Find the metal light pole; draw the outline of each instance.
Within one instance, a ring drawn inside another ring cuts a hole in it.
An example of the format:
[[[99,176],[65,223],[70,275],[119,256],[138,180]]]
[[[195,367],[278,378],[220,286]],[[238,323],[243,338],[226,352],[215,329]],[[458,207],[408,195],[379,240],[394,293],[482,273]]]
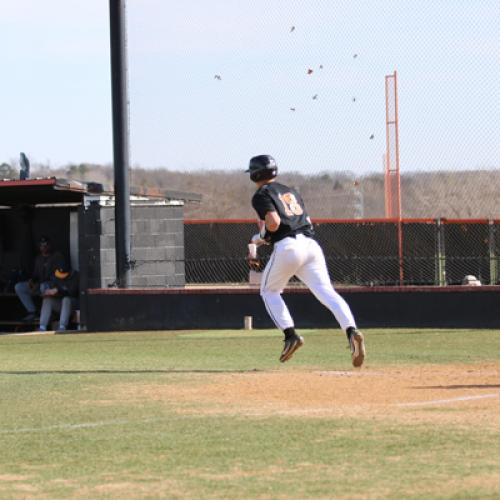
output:
[[[116,278],[117,286],[121,288],[128,288],[131,284],[130,245],[131,235],[131,224],[129,178],[129,140],[128,117],[127,71],[126,54],[126,35],[125,0],[109,0],[110,12],[110,37],[112,100],[114,171],[115,210],[115,241],[116,263]]]

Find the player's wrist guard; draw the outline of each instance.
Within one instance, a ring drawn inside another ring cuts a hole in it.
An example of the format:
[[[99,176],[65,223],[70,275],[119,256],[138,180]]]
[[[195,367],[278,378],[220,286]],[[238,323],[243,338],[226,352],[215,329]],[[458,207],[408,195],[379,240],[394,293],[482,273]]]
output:
[[[269,243],[271,240],[271,233],[267,230],[265,226],[263,226],[260,231],[260,237],[264,242]]]
[[[268,244],[268,241],[264,240],[259,232],[258,234],[253,235],[251,239],[251,243],[253,243],[257,245],[257,246],[266,245]]]

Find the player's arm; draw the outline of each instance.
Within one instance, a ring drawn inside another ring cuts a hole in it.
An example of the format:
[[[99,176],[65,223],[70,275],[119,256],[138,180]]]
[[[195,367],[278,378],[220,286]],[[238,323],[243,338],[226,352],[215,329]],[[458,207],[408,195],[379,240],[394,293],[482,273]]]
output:
[[[263,266],[261,260],[257,255],[257,248],[262,245],[268,245],[270,240],[269,233],[273,233],[278,230],[281,222],[280,217],[276,211],[268,211],[265,215],[264,220],[259,219],[258,224],[259,228],[259,232],[253,236],[248,246],[248,251],[247,260],[251,270],[257,271],[261,271]]]
[[[262,244],[268,244],[270,240],[269,233],[273,233],[278,230],[281,221],[275,206],[269,194],[259,189],[254,195],[252,199],[252,204],[258,215],[258,221],[259,233],[252,237],[252,242],[259,246]]]
[[[272,233],[276,232],[278,229],[281,223],[281,219],[279,215],[276,211],[268,211],[265,216],[265,226],[266,230]]]
[[[259,229],[259,233],[255,234],[251,239],[251,243],[255,244],[258,246],[269,243],[270,239],[270,233],[273,233],[277,231],[280,225],[281,221],[279,214],[275,211],[268,211],[265,215],[264,220],[260,219],[258,222]]]

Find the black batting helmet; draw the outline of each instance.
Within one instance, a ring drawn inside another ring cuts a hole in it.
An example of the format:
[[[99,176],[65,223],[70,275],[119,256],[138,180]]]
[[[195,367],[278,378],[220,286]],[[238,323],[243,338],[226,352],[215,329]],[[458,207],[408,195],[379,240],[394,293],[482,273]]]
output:
[[[250,174],[250,179],[254,182],[258,182],[264,180],[268,180],[276,177],[278,168],[275,160],[272,156],[268,155],[258,155],[250,159],[249,166],[246,172]]]

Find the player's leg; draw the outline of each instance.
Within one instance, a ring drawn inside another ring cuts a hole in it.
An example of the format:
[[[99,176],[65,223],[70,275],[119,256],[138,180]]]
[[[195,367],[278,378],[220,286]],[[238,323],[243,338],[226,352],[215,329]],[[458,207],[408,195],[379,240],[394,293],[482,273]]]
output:
[[[67,329],[72,311],[72,301],[70,297],[67,296],[62,298],[61,303],[61,308],[58,331],[63,331],[67,330]]]
[[[290,278],[294,275],[296,270],[301,264],[300,256],[294,247],[293,242],[279,242],[275,247],[273,252],[262,274],[260,293],[267,311],[270,317],[277,327],[283,331],[285,336],[284,347],[280,357],[280,361],[284,362],[291,358],[294,352],[303,345],[304,339],[295,332],[294,323],[288,308],[282,297],[283,290]]]
[[[347,303],[335,290],[330,280],[323,252],[318,243],[314,240],[310,239],[309,247],[309,257],[296,273],[297,277],[307,286],[320,302],[328,308],[333,314],[344,331],[351,327],[356,327],[356,323],[351,311]]]
[[[299,279],[303,281],[320,302],[332,312],[339,324],[346,334],[351,350],[353,366],[361,366],[365,356],[364,336],[357,330],[356,323],[350,308],[346,301],[336,292],[331,282],[322,249],[315,240],[310,239],[308,243],[309,247],[308,258],[304,264],[297,270],[296,274]]]
[[[279,243],[276,244],[272,254],[262,274],[260,292],[266,308],[269,315],[278,328],[284,330],[294,326],[294,322],[286,305],[281,296],[284,288],[300,264],[297,254],[292,247],[283,245]]]
[[[55,308],[56,299],[52,297],[44,297],[42,303],[40,315],[39,330],[42,331],[46,331],[48,328],[51,319],[52,313]]]
[[[35,319],[36,315],[36,308],[35,304],[33,300],[32,291],[29,285],[29,281],[22,281],[15,284],[15,292],[22,303],[28,314],[23,319],[26,321],[31,321]]]

